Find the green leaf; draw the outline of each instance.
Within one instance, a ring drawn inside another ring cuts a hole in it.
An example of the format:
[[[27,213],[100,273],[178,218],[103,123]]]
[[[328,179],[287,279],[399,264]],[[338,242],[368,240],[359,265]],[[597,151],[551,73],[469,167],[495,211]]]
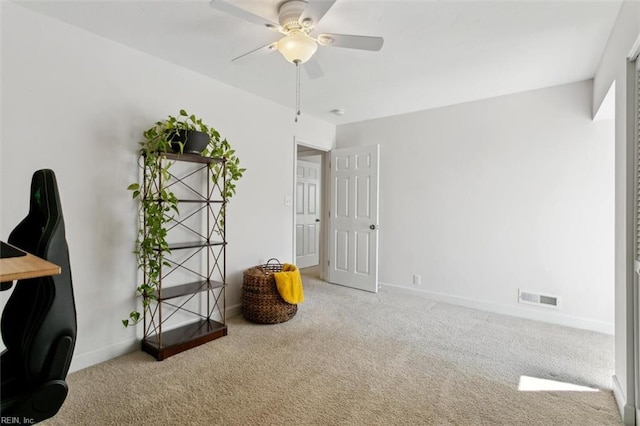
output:
[[[187,112],[183,109],[182,108],[179,112],[180,115],[183,116],[188,116]]]

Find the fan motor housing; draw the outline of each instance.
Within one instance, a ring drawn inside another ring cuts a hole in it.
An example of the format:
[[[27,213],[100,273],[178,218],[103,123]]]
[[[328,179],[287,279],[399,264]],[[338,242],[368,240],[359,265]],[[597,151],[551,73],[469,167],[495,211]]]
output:
[[[298,21],[303,12],[307,6],[307,2],[302,0],[290,0],[285,2],[280,6],[279,11],[279,24],[283,27],[287,29],[291,29],[291,27],[297,27],[301,28],[301,25]]]

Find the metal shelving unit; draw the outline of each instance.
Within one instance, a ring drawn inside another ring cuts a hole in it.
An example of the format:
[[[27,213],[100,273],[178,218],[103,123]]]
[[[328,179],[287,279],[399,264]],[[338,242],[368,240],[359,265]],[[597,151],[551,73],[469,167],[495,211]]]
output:
[[[159,161],[191,163],[193,167],[183,174],[174,174],[172,164],[170,180],[162,181],[162,176],[158,177],[157,188],[169,188],[176,185],[188,195],[179,197],[179,204],[192,206],[196,209],[185,216],[179,215],[173,216],[167,231],[169,235],[177,228],[192,236],[195,240],[170,243],[170,253],[162,256],[158,289],[150,299],[150,304],[144,315],[144,335],[141,349],[160,360],[223,336],[227,335],[225,310],[226,270],[225,198],[226,180],[225,159],[205,157],[199,155],[167,153],[157,157]],[[178,272],[193,277],[180,284],[168,284],[167,277]],[[169,325],[167,321],[179,312],[195,320],[180,321],[178,326]],[[206,173],[206,184],[194,185],[188,181]],[[187,221],[202,218],[200,229]],[[199,268],[193,268],[189,263],[194,259],[199,260]],[[218,169],[217,175],[212,169],[212,165]],[[178,255],[186,256],[183,260],[177,259]],[[221,177],[214,181],[216,175]],[[195,310],[193,304],[199,306]]]

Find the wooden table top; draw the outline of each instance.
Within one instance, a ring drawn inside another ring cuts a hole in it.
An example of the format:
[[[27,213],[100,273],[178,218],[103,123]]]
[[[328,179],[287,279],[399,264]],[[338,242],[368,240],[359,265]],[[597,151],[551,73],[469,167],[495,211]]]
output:
[[[61,269],[59,266],[26,252],[25,256],[5,258],[0,259],[0,282],[2,282],[46,276],[61,274]]]

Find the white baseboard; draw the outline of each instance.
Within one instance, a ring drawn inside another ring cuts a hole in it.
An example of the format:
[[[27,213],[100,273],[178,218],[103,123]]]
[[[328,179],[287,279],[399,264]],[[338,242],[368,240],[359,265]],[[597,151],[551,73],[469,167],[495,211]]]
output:
[[[622,419],[625,425],[629,426],[633,426],[636,424],[635,413],[635,407],[627,403],[626,396],[622,389],[618,380],[617,376],[614,375],[612,379],[612,384],[614,397],[617,405]]]
[[[76,371],[95,365],[140,349],[140,338],[130,338],[113,344],[80,354],[74,354],[69,371],[70,372]]]
[[[624,408],[626,404],[626,398],[624,393],[622,390],[618,380],[615,374],[612,378],[612,385],[614,397],[619,411],[622,418],[624,419]]]
[[[141,346],[140,337],[134,337],[118,342],[90,351],[78,354],[74,354],[69,371],[72,372],[80,370],[132,352],[140,350]],[[241,304],[237,304],[226,308],[226,317],[230,318],[241,314]],[[181,325],[177,323],[176,327]]]
[[[239,302],[238,304],[231,306],[227,307],[226,310],[226,317],[229,318],[235,317],[241,315],[241,305]]]
[[[491,302],[465,298],[457,296],[434,292],[426,290],[418,289],[379,282],[381,287],[393,292],[408,294],[414,296],[420,296],[429,299],[494,313],[528,319],[598,332],[613,335],[615,327],[613,323],[609,323],[582,318],[572,316],[564,315],[555,311],[543,310],[539,310],[528,307],[503,305]]]

